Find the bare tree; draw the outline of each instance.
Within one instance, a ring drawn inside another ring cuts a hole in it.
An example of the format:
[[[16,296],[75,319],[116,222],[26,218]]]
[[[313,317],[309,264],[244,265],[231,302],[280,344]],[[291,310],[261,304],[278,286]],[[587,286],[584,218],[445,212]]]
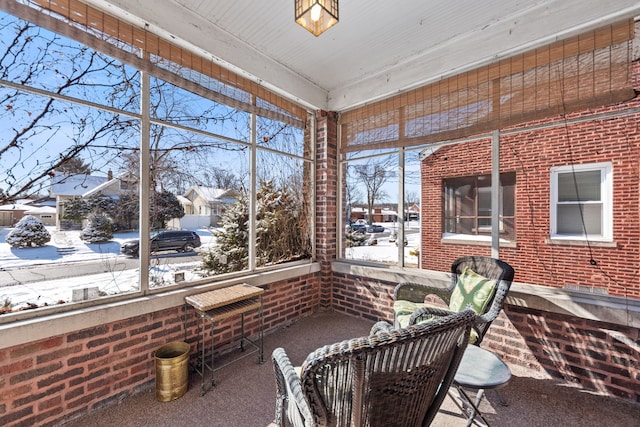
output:
[[[86,163],[83,159],[77,157],[69,159],[59,166],[57,170],[58,171],[69,175],[74,174],[80,174],[91,175],[91,170],[90,165]]]
[[[388,157],[381,159],[368,160],[366,163],[352,165],[356,179],[364,185],[366,192],[366,199],[368,211],[368,223],[371,224],[373,219],[373,210],[376,202],[384,201],[388,196],[386,192],[382,188],[389,178],[395,176],[395,172],[390,167],[393,160]]]
[[[203,184],[210,187],[223,189],[240,190],[242,186],[242,182],[240,178],[230,170],[219,168],[212,168],[209,172],[205,172]]]
[[[109,56],[2,12],[0,19],[0,120],[5,130],[0,136],[0,179],[4,184],[0,204],[41,192],[49,187],[55,172],[75,162],[86,166],[85,171],[104,173],[111,169],[137,176],[139,162],[140,120],[132,116],[139,113],[140,97],[140,72]],[[248,142],[249,116],[243,112],[218,103],[157,78],[152,78],[150,115],[155,122],[150,128],[151,184],[154,190],[182,193],[195,182],[203,182],[212,176],[212,158],[222,152],[245,152],[248,146],[205,135],[201,131],[232,137]],[[260,132],[269,148],[277,148],[290,132],[290,126],[262,119]],[[221,172],[214,180],[229,186],[234,179]],[[180,74],[181,70],[174,64],[165,64],[164,68]],[[84,101],[107,106],[110,111],[83,104]]]
[[[5,186],[2,202],[38,193],[48,186],[55,171],[77,158],[83,157],[86,162],[99,157],[104,163],[114,158],[105,151],[94,149],[95,143],[113,141],[127,126],[128,119],[123,116],[81,106],[61,99],[65,97],[91,100],[100,99],[115,108],[127,108],[133,97],[131,91],[131,76],[124,65],[108,57],[16,18],[2,14],[0,20],[0,79],[15,84],[0,86],[0,122],[5,130],[0,136],[0,169]],[[52,97],[36,96],[28,90],[34,88],[50,92]],[[116,81],[110,77],[116,74],[120,76]]]
[[[408,205],[419,204],[420,198],[418,193],[414,191],[407,191],[405,195],[405,201],[406,205]]]

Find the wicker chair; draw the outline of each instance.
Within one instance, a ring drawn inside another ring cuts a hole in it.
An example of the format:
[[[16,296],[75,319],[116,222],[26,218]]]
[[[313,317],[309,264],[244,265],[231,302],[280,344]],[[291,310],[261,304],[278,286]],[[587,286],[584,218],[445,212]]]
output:
[[[479,313],[473,327],[472,340],[473,344],[479,345],[489,327],[501,311],[514,276],[514,269],[504,261],[488,257],[476,256],[468,256],[457,259],[451,266],[451,282],[449,288],[441,288],[419,283],[405,282],[397,285],[394,292],[394,301],[402,300],[420,304],[424,302],[427,295],[434,295],[438,297],[449,306],[452,293],[455,288],[462,273],[467,266],[474,272],[488,279],[496,279],[495,292],[487,304],[485,312]],[[428,318],[446,315],[451,311],[444,309],[440,309],[426,305],[425,307],[416,309],[410,317],[408,324],[414,324]],[[397,329],[400,325],[396,311],[394,315],[394,325]]]
[[[429,425],[437,412],[450,386],[467,344],[471,326],[476,316],[470,309],[431,322],[400,329],[387,328],[375,335],[353,339],[322,347],[309,355],[298,373],[281,347],[273,351],[273,359],[277,390],[276,426],[351,426],[366,427],[399,426],[408,427]]]

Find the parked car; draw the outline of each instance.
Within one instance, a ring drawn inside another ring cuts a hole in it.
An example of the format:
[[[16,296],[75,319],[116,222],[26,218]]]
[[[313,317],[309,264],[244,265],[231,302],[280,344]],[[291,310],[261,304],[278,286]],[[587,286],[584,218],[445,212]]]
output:
[[[372,233],[379,233],[384,232],[384,227],[380,225],[374,224],[367,226],[367,232]]]
[[[161,231],[152,233],[150,243],[151,252],[170,250],[175,250],[179,252],[188,252],[192,251],[196,248],[201,246],[200,236],[195,231],[179,230],[171,230],[169,231]],[[123,242],[121,246],[121,252],[126,255],[134,256],[138,256],[139,252],[139,239],[134,239]]]
[[[357,233],[364,234],[366,231],[366,225],[364,224],[360,224],[354,223],[356,224],[351,224],[350,228],[353,233]]]

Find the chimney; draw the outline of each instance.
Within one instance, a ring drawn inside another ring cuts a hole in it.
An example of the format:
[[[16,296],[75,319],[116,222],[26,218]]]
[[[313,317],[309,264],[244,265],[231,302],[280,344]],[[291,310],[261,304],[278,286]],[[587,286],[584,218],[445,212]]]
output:
[[[112,170],[108,170],[107,177],[107,178],[109,181],[113,179],[113,174]]]

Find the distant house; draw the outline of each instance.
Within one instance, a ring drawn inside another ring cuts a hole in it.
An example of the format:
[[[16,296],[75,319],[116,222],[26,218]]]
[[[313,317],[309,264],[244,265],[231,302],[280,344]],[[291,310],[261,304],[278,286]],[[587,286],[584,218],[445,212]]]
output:
[[[397,205],[393,206],[374,207],[371,217],[371,222],[383,223],[394,222],[398,221]],[[359,219],[369,220],[368,210],[366,207],[358,206],[351,207],[351,214],[350,219],[354,222]],[[419,206],[414,204],[405,213],[405,220],[416,220],[419,214]]]
[[[26,215],[30,215],[40,219],[42,223],[46,226],[52,226],[56,225],[57,219],[56,208],[49,206],[31,206],[28,210],[23,213]]]
[[[64,213],[64,206],[66,201],[76,197],[86,198],[92,196],[104,196],[118,199],[122,194],[129,193],[135,190],[135,182],[126,174],[114,178],[110,170],[107,177],[82,174],[64,175],[55,176],[52,180],[52,185],[50,191],[51,196],[55,198],[56,214],[56,227],[59,229],[68,227],[61,220]]]
[[[19,203],[13,203],[11,204],[7,204],[0,206],[0,226],[11,227],[15,225],[25,214],[29,210],[35,207],[27,204]]]
[[[7,227],[12,227],[25,216],[30,215],[40,219],[44,225],[51,226],[56,225],[56,208],[49,206],[40,206],[36,204],[20,203],[13,203],[0,206],[0,226]]]
[[[186,215],[180,221],[180,228],[190,228],[196,226],[218,226],[224,213],[228,207],[236,203],[240,193],[234,190],[229,190],[200,186],[193,186],[183,196],[179,196],[178,199],[183,206]]]
[[[414,204],[408,208],[406,214],[406,220],[410,221],[414,220],[418,220],[420,215],[420,207],[418,204]]]

